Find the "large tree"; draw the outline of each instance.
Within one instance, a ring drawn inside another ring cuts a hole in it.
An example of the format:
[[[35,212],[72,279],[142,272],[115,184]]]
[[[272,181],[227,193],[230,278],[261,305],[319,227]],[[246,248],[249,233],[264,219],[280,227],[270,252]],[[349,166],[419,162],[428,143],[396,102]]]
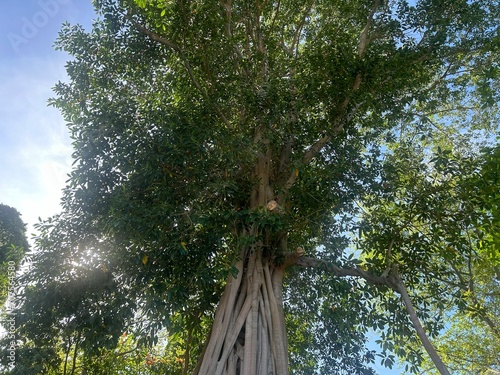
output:
[[[446,237],[462,233],[447,220],[430,220],[439,214],[450,219],[450,212],[461,212],[445,192],[450,186],[444,158],[456,144],[474,160],[472,130],[496,128],[498,93],[499,7],[495,1],[366,1],[214,1],[107,0],[94,2],[101,18],[89,33],[79,26],[64,25],[56,46],[75,57],[66,65],[71,82],[57,84],[53,104],[64,113],[73,139],[75,165],[64,193],[61,214],[41,224],[36,265],[26,279],[26,302],[21,312],[26,351],[53,345],[81,362],[116,344],[124,331],[134,329],[146,342],[155,343],[161,328],[170,332],[168,344],[183,352],[183,374],[288,374],[290,368],[298,373],[368,373],[375,354],[366,348],[366,333],[371,326],[382,331],[383,364],[393,365],[389,349],[416,365],[421,355],[403,344],[414,337],[412,324],[442,374],[448,372],[427,338],[441,329],[440,320],[429,315],[429,306],[443,303],[439,281],[451,276],[446,267]],[[423,198],[422,192],[435,194],[438,203]],[[30,336],[28,332],[47,332],[46,336]],[[455,219],[468,225],[466,214]]]

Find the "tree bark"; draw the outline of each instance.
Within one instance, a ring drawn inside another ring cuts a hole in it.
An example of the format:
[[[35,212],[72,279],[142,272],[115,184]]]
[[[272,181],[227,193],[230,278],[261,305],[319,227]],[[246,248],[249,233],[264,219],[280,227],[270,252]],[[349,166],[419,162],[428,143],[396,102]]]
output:
[[[239,272],[237,277],[230,276],[218,307],[207,346],[194,373],[196,375],[252,375],[265,374],[288,375],[288,355],[287,342],[282,301],[283,268],[274,266],[271,261],[263,257],[261,248],[248,249],[246,260],[240,262],[237,266]]]

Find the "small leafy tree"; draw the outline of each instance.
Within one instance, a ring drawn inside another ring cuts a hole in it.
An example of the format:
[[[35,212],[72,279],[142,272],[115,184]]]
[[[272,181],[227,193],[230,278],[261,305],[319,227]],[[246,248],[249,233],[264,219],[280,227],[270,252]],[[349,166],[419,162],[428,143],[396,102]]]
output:
[[[0,305],[4,304],[8,296],[9,285],[16,281],[16,272],[21,261],[24,255],[29,249],[29,245],[26,236],[26,226],[22,220],[19,212],[14,208],[0,203]]]
[[[63,197],[61,214],[41,224],[35,266],[26,279],[26,297],[19,329],[27,347],[68,349],[54,338],[72,337],[74,357],[79,353],[89,361],[117,344],[123,331],[134,330],[140,344],[155,345],[160,331],[167,329],[169,345],[183,351],[184,365],[176,371],[200,375],[318,373],[369,374],[376,354],[366,348],[366,333],[371,327],[381,331],[381,362],[390,367],[394,362],[394,353],[411,362],[415,372],[422,355],[403,343],[418,336],[441,373],[449,372],[428,339],[442,328],[427,307],[443,304],[441,280],[449,277],[447,238],[462,237],[475,225],[463,211],[449,195],[450,187],[464,182],[447,169],[451,147],[460,146],[474,159],[472,130],[497,130],[499,6],[492,1],[378,1],[211,1],[102,0],[94,2],[101,18],[88,33],[78,26],[64,25],[56,46],[75,57],[67,65],[70,82],[56,84],[53,105],[63,111],[73,138],[75,164]],[[465,257],[475,255],[466,247],[454,249]],[[433,219],[439,215],[457,221]]]

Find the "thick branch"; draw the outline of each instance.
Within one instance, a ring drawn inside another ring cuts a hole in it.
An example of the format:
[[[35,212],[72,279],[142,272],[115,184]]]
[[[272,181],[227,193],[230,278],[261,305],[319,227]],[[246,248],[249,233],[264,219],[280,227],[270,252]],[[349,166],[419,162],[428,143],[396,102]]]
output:
[[[314,156],[318,154],[323,147],[329,142],[331,138],[329,135],[325,135],[313,144],[305,153],[301,161],[303,165],[308,164],[312,160]],[[286,182],[284,186],[285,191],[291,188],[297,179],[298,175],[294,170]]]
[[[422,326],[414,308],[403,281],[400,278],[397,284],[397,290],[401,295],[405,305],[407,311],[419,337],[424,347],[438,370],[442,375],[450,375],[450,374],[439,355],[430,341]]]
[[[373,17],[378,7],[380,2],[379,0],[375,0],[373,4],[373,6],[369,15],[367,19],[367,22],[361,34],[359,39],[358,50],[358,57],[362,57],[366,50],[368,43],[368,37],[369,31]]]
[[[284,39],[282,39],[282,43],[284,51],[287,55],[292,56],[295,54],[296,57],[298,54],[298,50],[300,38],[303,29],[307,19],[311,13],[312,8],[316,0],[312,0],[306,7],[297,26],[290,46],[288,48],[286,45]]]
[[[163,37],[151,31],[131,18],[129,16],[128,20],[129,19],[137,30],[143,34],[156,41],[172,49],[177,52],[181,51],[178,45]]]
[[[307,165],[331,140],[333,136],[340,134],[344,128],[344,124],[348,122],[352,119],[363,102],[362,102],[355,105],[349,113],[345,115],[340,115],[336,118],[329,134],[325,134],[320,138],[306,150],[302,158],[301,163],[303,165]],[[298,178],[298,172],[293,171],[283,187],[283,190],[286,191],[290,189]],[[361,78],[359,73],[352,88],[353,92],[359,89]],[[343,113],[350,102],[350,98],[346,98],[340,108]]]
[[[305,257],[300,257],[295,264],[302,267],[308,267],[319,268],[330,272],[339,277],[345,277],[350,276],[363,278],[371,284],[376,285],[382,285],[387,286],[393,290],[397,290],[397,284],[392,276],[378,276],[362,269],[361,267],[351,268],[341,268],[329,262],[315,258]]]

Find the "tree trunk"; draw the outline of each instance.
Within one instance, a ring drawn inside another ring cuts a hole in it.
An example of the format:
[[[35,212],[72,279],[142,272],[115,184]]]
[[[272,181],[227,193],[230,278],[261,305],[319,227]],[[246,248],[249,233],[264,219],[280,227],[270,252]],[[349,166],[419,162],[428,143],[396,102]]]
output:
[[[247,256],[237,266],[239,272],[236,278],[230,276],[217,310],[208,342],[195,371],[194,375],[269,375],[288,375],[288,367],[287,338],[285,329],[282,296],[282,287],[284,267],[276,267],[268,260],[263,257],[261,248],[247,250]]]

